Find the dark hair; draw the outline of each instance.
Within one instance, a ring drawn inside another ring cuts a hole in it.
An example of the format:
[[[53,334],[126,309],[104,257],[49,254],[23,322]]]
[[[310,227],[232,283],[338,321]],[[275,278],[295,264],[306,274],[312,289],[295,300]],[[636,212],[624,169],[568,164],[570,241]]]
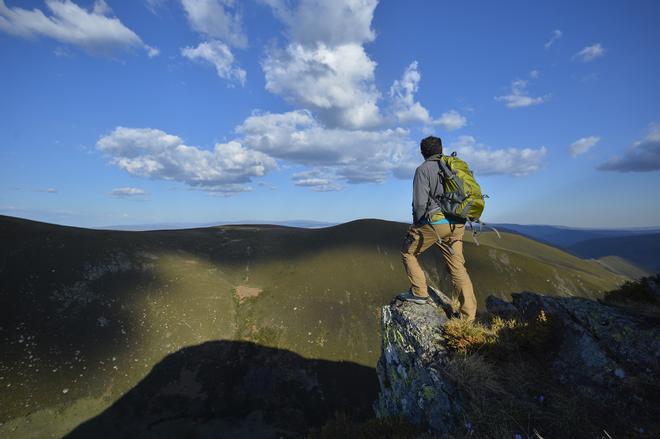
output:
[[[438,154],[442,154],[443,149],[442,146],[442,141],[439,137],[429,136],[420,141],[420,146],[421,152],[425,159],[433,155]]]

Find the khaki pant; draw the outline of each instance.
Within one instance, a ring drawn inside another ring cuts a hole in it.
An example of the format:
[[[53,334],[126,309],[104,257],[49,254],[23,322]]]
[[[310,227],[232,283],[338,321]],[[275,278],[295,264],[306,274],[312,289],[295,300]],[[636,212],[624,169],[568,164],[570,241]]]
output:
[[[460,313],[469,319],[474,319],[477,306],[472,283],[464,264],[463,247],[463,236],[465,228],[464,224],[438,224],[434,225],[427,224],[419,226],[411,226],[405,238],[401,252],[405,269],[411,284],[411,290],[415,295],[422,296],[428,295],[425,275],[416,257],[435,244],[439,237],[444,244],[440,246],[452,280],[452,284],[459,294],[459,299],[461,306]],[[449,250],[446,246],[451,246],[453,253]]]

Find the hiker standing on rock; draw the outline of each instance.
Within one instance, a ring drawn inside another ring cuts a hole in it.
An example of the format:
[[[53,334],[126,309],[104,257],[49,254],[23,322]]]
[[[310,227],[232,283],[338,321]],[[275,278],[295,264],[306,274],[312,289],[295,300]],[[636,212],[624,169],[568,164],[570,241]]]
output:
[[[420,141],[421,153],[425,160],[416,170],[413,183],[413,223],[406,235],[401,252],[405,269],[411,284],[410,291],[398,296],[402,299],[420,304],[431,303],[425,275],[416,257],[438,242],[451,277],[453,286],[458,291],[462,317],[472,320],[475,318],[477,305],[472,283],[464,264],[463,247],[463,238],[466,220],[458,216],[443,214],[443,184],[447,174],[453,179],[450,169],[443,173],[447,168],[442,159],[442,143],[441,138],[430,136]],[[463,208],[467,211],[472,205]],[[479,197],[483,198],[479,190]]]

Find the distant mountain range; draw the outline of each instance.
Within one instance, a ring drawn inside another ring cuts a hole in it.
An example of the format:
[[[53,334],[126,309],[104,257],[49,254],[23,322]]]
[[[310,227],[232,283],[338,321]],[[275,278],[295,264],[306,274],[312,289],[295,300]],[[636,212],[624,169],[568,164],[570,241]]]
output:
[[[526,225],[510,223],[493,224],[494,227],[517,233],[551,245],[566,249],[581,242],[598,238],[609,238],[631,236],[636,236],[654,233],[660,233],[660,227],[650,227],[622,229],[576,228],[577,227],[542,225]],[[304,228],[315,228],[332,227],[339,223],[309,220],[264,221],[245,220],[243,221],[189,222],[173,223],[156,223],[132,225],[113,225],[96,227],[96,229],[109,230],[134,231],[174,230],[211,227],[227,225],[265,224]]]
[[[289,227],[310,228],[317,228],[335,226],[338,223],[306,220],[270,221],[265,220],[261,221],[246,220],[244,221],[223,221],[200,223],[193,222],[183,223],[157,223],[133,225],[113,225],[97,227],[96,229],[107,230],[132,231],[174,230],[211,227],[224,225],[255,224],[264,224],[285,226]]]
[[[506,224],[499,224],[498,227],[524,235],[541,242],[556,246],[583,258],[599,259],[614,256],[622,258],[640,268],[647,274],[660,272],[660,227],[635,228],[627,229],[587,229],[553,226]]]
[[[576,228],[559,226],[537,225],[525,225],[505,223],[495,225],[498,227],[530,237],[536,240],[563,248],[567,248],[584,241],[600,238],[610,238],[642,235],[656,233],[660,233],[660,227],[630,228],[632,229],[604,229]]]
[[[621,237],[599,238],[582,241],[568,247],[569,251],[584,258],[600,258],[606,255],[611,255],[618,256],[652,273],[660,273],[660,233],[651,233],[649,234],[625,236]]]
[[[376,220],[362,220],[324,228],[299,228],[274,225],[230,225],[200,228],[135,232],[64,227],[0,215],[0,386],[11,390],[0,393],[0,437],[22,437],[30,431],[58,437],[103,410],[135,386],[165,355],[211,340],[235,340],[293,352],[303,357],[374,367],[380,351],[379,308],[409,286],[401,264],[400,248],[408,224]],[[481,233],[478,247],[468,231],[465,238],[465,255],[481,308],[489,293],[507,299],[512,292],[531,291],[554,295],[575,295],[595,298],[636,275],[638,268],[624,259],[586,260],[553,246],[502,229],[500,239],[492,232]],[[430,282],[451,295],[451,283],[438,250],[432,249],[420,257]]]

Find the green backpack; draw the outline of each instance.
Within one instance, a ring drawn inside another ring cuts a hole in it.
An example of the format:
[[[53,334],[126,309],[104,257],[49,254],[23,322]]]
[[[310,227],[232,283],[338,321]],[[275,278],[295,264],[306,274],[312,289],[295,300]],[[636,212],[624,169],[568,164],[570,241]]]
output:
[[[466,162],[457,157],[456,151],[449,156],[442,155],[436,160],[439,164],[439,171],[443,185],[444,193],[439,197],[438,201],[443,214],[447,216],[462,219],[468,222],[480,222],[480,218],[485,207],[485,199],[489,196],[482,194],[480,186],[474,177],[473,173]]]

